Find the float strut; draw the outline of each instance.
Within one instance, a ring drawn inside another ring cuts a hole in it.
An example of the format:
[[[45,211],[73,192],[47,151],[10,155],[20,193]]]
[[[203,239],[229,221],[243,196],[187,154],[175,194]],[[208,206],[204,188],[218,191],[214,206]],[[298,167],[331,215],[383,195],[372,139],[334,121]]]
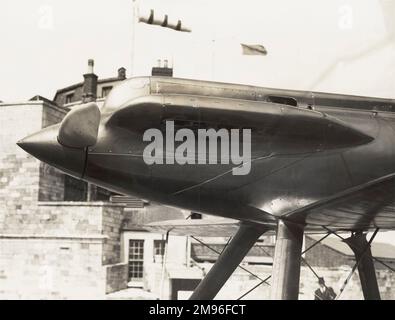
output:
[[[281,220],[278,221],[277,231],[272,274],[271,293],[271,300],[297,300],[299,293],[299,285],[300,277],[301,259],[302,247],[304,230],[303,226]]]
[[[359,276],[363,293],[365,300],[381,300],[380,296],[375,269],[370,246],[369,242],[366,239],[366,234],[361,232],[357,232],[351,235],[353,236],[343,240],[351,249],[354,253],[357,263]]]
[[[269,230],[268,229],[255,227],[244,224],[242,224],[236,234],[231,241],[226,247],[216,262],[205,277],[200,283],[190,298],[190,300],[209,300],[214,299],[217,294],[240,263],[262,234]]]

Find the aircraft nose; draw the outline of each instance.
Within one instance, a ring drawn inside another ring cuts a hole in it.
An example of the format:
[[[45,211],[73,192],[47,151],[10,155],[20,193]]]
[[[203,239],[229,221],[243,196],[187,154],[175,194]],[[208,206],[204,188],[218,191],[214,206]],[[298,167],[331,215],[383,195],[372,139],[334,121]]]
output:
[[[36,158],[69,174],[78,178],[82,178],[84,170],[86,155],[85,148],[72,148],[61,145],[58,141],[58,135],[60,124],[51,126],[29,136],[17,142],[17,145]]]

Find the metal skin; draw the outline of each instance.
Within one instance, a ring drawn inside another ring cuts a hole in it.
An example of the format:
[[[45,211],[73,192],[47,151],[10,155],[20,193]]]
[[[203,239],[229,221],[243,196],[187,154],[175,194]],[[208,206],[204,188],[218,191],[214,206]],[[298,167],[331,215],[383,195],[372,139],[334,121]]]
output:
[[[44,129],[41,131],[31,135],[18,143],[18,145],[40,160],[61,170],[68,174],[77,178],[81,178],[85,167],[86,157],[86,153],[84,149],[72,148],[61,145],[58,141],[57,137],[60,125],[56,125]]]
[[[347,191],[363,186],[384,177],[391,177],[395,172],[395,116],[395,101],[391,100],[271,89],[247,86],[168,78],[147,77],[130,79],[113,90],[102,109],[97,142],[94,146],[82,148],[61,148],[71,154],[86,152],[86,165],[75,168],[74,161],[69,162],[67,157],[54,160],[52,152],[48,152],[49,141],[53,141],[50,148],[59,148],[56,139],[58,124],[20,142],[20,146],[41,160],[98,185],[117,192],[203,213],[233,218],[243,221],[276,225],[276,219],[282,217],[292,222],[306,224],[306,231],[315,229],[323,225],[336,229],[355,230],[366,229],[373,226],[388,229],[395,228],[395,216],[392,211],[383,215],[376,211],[374,218],[369,216],[370,206],[366,203],[355,203],[340,215],[298,215],[293,219],[291,213]],[[199,128],[252,128],[252,162],[250,174],[243,176],[231,175],[232,165],[146,165],[142,157],[143,151],[148,142],[143,142],[142,136],[145,130],[151,128],[164,129],[164,120],[174,120],[179,127]],[[297,107],[267,101],[272,96],[289,97],[297,100]],[[48,136],[49,129],[54,136]]]
[[[337,230],[366,230],[372,228],[395,229],[394,193],[395,189],[395,100],[265,88],[240,85],[160,77],[144,77],[128,79],[112,90],[100,112],[97,138],[91,136],[95,128],[95,115],[88,117],[91,122],[87,131],[71,129],[63,123],[62,132],[71,133],[66,136],[67,144],[56,138],[62,124],[55,125],[20,141],[19,145],[34,156],[68,173],[112,191],[201,213],[236,219],[246,223],[258,224],[275,231],[279,223],[299,225],[306,232],[322,230],[322,225]],[[144,131],[153,127],[164,131],[166,120],[174,121],[176,128],[251,129],[251,172],[246,175],[232,175],[233,164],[192,164],[182,165],[175,164],[147,165],[143,159],[143,150],[150,142],[143,142]],[[285,240],[284,254],[276,254],[275,264],[284,269],[272,285],[281,288],[274,293],[275,298],[295,298],[295,286],[284,271],[300,250],[300,241]],[[299,264],[292,269],[298,279]],[[228,268],[223,264],[219,264],[215,269]]]
[[[278,224],[276,239],[275,251],[273,265],[272,277],[271,300],[297,300],[299,293],[300,269],[303,238],[303,228],[302,226],[280,220]]]

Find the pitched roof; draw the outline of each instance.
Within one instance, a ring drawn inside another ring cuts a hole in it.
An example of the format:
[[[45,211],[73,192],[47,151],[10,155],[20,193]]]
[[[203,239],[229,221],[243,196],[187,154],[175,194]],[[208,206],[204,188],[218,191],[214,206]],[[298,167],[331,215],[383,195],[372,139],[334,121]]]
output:
[[[77,89],[78,88],[83,87],[84,83],[83,82],[79,82],[79,83],[74,84],[57,90],[55,95],[54,100],[56,100],[57,96],[60,94]],[[110,83],[120,81],[126,80],[125,79],[117,77],[110,77],[112,78],[98,79],[98,84]]]
[[[40,95],[37,95],[28,100],[31,101],[43,101],[50,104],[57,105],[55,101],[51,100]]]
[[[395,259],[395,246],[391,245],[392,244],[377,242],[373,242],[371,246],[372,254],[373,256],[378,258]],[[350,256],[354,255],[351,249],[344,243],[340,239],[334,238],[330,236],[323,240],[321,243],[326,246],[345,255]],[[319,240],[322,236],[314,235],[308,236],[314,240]]]

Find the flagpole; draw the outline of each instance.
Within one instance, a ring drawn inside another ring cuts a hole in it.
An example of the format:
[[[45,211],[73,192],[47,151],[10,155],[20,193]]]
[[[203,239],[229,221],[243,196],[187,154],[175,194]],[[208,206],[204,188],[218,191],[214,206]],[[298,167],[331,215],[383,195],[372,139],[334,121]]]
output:
[[[214,76],[215,60],[215,39],[212,39],[212,64],[211,62],[212,66],[212,73],[211,77],[213,81],[214,80]]]
[[[132,14],[132,33],[131,38],[132,43],[131,58],[131,64],[130,77],[134,76],[135,70],[134,71],[135,59],[136,39],[137,18],[138,12],[138,0],[133,0],[132,3],[133,7]]]

